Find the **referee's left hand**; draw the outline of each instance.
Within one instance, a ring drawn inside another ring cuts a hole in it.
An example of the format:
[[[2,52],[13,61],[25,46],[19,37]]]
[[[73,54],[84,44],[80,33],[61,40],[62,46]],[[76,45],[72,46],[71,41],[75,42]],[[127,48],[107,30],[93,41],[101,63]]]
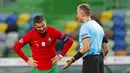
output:
[[[65,69],[66,69],[72,64],[72,60],[70,59],[66,61],[66,65],[60,68]]]

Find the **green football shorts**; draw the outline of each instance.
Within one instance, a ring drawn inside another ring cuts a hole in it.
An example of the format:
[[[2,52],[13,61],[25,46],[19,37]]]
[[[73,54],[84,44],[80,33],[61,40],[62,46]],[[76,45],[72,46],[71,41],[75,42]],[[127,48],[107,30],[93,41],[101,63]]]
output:
[[[53,67],[51,69],[47,70],[38,70],[37,68],[33,68],[32,73],[58,73],[58,65],[57,64],[53,64]]]

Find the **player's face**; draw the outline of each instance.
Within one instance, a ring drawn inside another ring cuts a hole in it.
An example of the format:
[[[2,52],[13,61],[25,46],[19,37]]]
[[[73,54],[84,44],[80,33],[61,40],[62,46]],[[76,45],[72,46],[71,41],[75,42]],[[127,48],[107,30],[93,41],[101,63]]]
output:
[[[46,21],[42,21],[41,23],[35,23],[35,27],[39,33],[44,33],[46,30]]]
[[[77,8],[77,12],[76,19],[78,22],[82,22],[83,15],[83,11],[79,8]]]

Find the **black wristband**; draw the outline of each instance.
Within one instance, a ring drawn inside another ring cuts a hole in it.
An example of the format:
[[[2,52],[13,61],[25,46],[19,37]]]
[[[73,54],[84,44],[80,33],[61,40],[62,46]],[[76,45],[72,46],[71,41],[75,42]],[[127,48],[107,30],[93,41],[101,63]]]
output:
[[[108,43],[108,39],[107,41],[106,35],[105,37],[104,35],[102,43]]]
[[[83,55],[80,51],[78,52],[77,52],[75,56],[73,57],[76,61],[77,60],[83,56]]]
[[[73,57],[71,59],[73,64],[75,62],[75,58]]]

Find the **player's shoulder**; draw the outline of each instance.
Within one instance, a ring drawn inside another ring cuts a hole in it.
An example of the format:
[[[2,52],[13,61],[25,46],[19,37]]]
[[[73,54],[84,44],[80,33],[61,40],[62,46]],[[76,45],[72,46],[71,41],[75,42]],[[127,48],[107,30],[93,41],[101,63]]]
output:
[[[27,34],[34,34],[36,32],[36,28],[31,29],[30,32],[29,30]]]
[[[51,26],[47,26],[47,31],[51,33],[52,35],[52,33],[55,34],[61,32],[61,31]]]
[[[31,33],[36,32],[36,28],[34,28],[30,30],[29,33]]]

